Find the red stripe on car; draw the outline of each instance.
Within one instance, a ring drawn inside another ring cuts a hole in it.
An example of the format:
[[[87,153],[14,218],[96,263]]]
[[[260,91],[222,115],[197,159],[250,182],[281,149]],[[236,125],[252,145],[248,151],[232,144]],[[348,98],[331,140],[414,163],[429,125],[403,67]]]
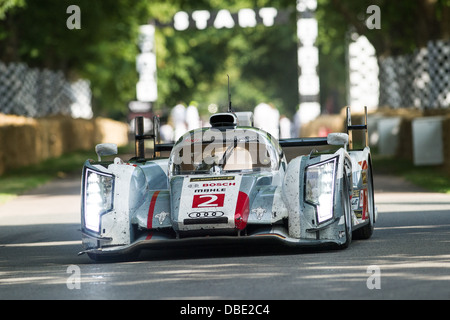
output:
[[[235,214],[235,227],[240,230],[246,229],[245,228],[247,224],[249,213],[249,198],[247,194],[243,192],[239,191],[236,207]]]
[[[161,191],[156,191],[153,195],[151,199],[151,200],[148,213],[147,225],[147,229],[152,229],[152,224],[154,211],[156,200],[160,192]]]

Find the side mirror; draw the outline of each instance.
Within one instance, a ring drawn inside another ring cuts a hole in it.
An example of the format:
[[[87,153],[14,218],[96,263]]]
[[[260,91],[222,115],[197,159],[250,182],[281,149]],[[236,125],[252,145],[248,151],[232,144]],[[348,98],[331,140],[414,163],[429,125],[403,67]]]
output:
[[[345,147],[345,149],[349,142],[349,138],[348,134],[344,133],[330,133],[327,137],[327,143],[330,145],[341,145]]]
[[[101,157],[103,156],[107,156],[114,155],[118,154],[118,148],[116,144],[110,143],[103,143],[105,144],[100,144],[96,145],[95,150],[97,154],[98,158],[98,161],[101,161]]]

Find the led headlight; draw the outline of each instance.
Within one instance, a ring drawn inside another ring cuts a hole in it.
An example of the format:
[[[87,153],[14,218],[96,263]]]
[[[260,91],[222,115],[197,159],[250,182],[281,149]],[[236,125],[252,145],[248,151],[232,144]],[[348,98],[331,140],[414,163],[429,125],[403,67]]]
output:
[[[112,175],[92,170],[87,168],[85,173],[84,188],[84,208],[83,215],[85,228],[96,233],[100,233],[100,219],[103,214],[110,212],[113,208],[113,200],[114,176]]]
[[[306,174],[305,201],[315,206],[317,211],[317,222],[321,223],[330,219],[333,217],[334,188],[335,182],[335,170],[337,158],[334,158],[330,160],[309,166],[306,169]]]

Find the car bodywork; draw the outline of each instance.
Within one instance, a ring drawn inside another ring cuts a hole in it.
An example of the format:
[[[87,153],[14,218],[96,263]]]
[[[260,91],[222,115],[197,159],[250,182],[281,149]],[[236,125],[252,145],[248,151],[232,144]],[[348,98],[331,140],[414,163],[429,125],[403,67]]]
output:
[[[186,133],[175,144],[157,144],[157,124],[152,135],[143,135],[141,118],[136,121],[136,157],[125,162],[117,157],[112,161],[101,161],[101,157],[117,153],[113,145],[97,145],[99,161],[87,160],[83,167],[81,224],[83,251],[95,260],[125,256],[142,248],[158,248],[205,243],[217,243],[274,240],[293,246],[313,246],[330,245],[346,248],[354,237],[370,238],[376,220],[370,152],[366,142],[362,149],[350,149],[352,130],[365,130],[367,139],[367,111],[364,125],[351,125],[351,117],[348,109],[347,133],[336,133],[324,138],[312,138],[277,140],[265,131],[252,127],[251,113],[230,113],[218,114],[211,117],[212,128],[201,128]],[[146,138],[154,140],[154,155],[147,159],[143,153],[143,142]],[[169,157],[155,157],[160,152],[170,152]],[[305,155],[299,150],[303,148],[309,150]]]

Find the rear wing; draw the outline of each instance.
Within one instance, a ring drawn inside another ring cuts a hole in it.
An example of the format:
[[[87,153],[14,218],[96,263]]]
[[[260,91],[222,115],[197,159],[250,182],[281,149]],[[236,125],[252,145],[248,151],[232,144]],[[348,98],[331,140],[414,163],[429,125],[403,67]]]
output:
[[[349,149],[352,150],[353,148],[353,131],[357,130],[358,131],[362,130],[365,131],[364,137],[364,141],[363,145],[364,147],[368,147],[369,143],[368,132],[367,112],[367,108],[365,105],[364,110],[364,124],[352,125],[351,118],[350,107],[346,107],[346,131],[349,137]]]
[[[155,158],[158,153],[166,151],[170,152],[174,145],[173,143],[161,144],[159,132],[160,128],[160,120],[158,116],[153,116],[153,131],[149,134],[144,134],[144,118],[141,116],[135,118],[135,156],[138,160],[142,160],[146,158],[145,151],[145,140],[153,140],[153,154],[151,158]]]
[[[352,125],[350,107],[346,107],[346,113],[345,130],[349,138],[348,141],[348,149],[351,150],[353,149],[353,131],[365,130],[364,141],[364,146],[367,147],[368,145],[368,137],[367,114],[367,107],[365,107],[364,114],[364,124]],[[314,137],[312,138],[300,138],[282,139],[278,141],[282,147],[300,147],[323,146],[330,145],[328,137]]]
[[[144,124],[143,117],[135,117],[135,151],[137,159],[145,159],[145,140],[153,140],[153,153],[152,158],[156,157],[157,153],[166,152],[170,152],[175,144],[173,143],[169,143],[161,144],[160,141],[159,131],[160,125],[160,120],[158,116],[153,116],[153,131],[149,134],[144,134]],[[368,147],[367,107],[364,108],[364,124],[352,125],[350,107],[346,107],[346,132],[348,136],[348,149],[353,150],[353,131],[365,131],[364,138],[364,147]],[[282,147],[290,148],[291,147],[302,147],[325,146],[330,144],[328,138],[329,137],[315,137],[311,138],[302,138],[280,139],[279,142]]]
[[[319,146],[323,146],[328,145],[328,141],[327,137],[314,137],[312,138],[300,138],[280,139],[279,142],[281,147],[302,147]]]

